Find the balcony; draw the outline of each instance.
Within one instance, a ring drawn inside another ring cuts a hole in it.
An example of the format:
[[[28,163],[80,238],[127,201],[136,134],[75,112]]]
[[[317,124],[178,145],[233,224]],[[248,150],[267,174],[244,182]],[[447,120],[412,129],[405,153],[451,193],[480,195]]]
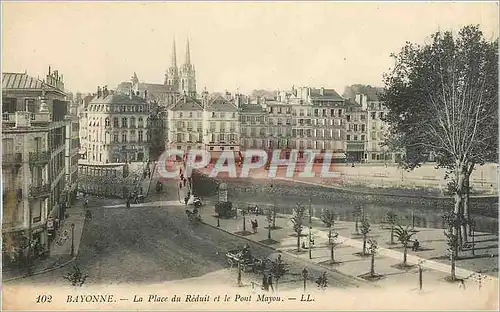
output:
[[[30,186],[29,192],[30,198],[45,198],[50,196],[51,192],[50,185],[46,184],[41,184],[43,185],[35,186]]]
[[[47,165],[50,160],[51,156],[49,152],[45,151],[41,151],[37,152],[30,152],[29,155],[29,161],[31,165]]]
[[[8,153],[2,155],[2,163],[5,164],[21,164],[22,162],[22,153]]]

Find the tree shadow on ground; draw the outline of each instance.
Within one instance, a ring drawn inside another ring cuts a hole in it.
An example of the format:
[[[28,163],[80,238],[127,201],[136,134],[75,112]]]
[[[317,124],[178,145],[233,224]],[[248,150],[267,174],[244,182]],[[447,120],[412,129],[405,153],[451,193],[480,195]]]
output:
[[[235,232],[233,233],[241,236],[248,236],[253,234],[252,232],[246,231],[237,231],[239,232]]]
[[[396,269],[404,271],[408,271],[416,268],[417,266],[418,265],[406,264],[406,265],[402,263],[397,263],[399,264],[391,265],[392,268],[396,268]]]
[[[267,239],[263,240],[259,241],[259,242],[267,245],[271,245],[279,243],[278,241],[271,239]]]
[[[385,278],[387,277],[384,275],[378,274],[376,273],[372,275],[369,273],[364,273],[366,274],[358,275],[358,277],[368,281],[378,281]]]

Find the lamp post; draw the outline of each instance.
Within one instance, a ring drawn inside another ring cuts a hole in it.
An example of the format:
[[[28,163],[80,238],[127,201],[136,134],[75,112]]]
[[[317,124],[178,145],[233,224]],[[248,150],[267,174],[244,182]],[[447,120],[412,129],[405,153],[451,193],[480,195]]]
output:
[[[472,254],[474,257],[475,253],[475,220],[472,220],[471,228],[472,246]]]
[[[71,257],[75,256],[74,255],[74,229],[75,225],[73,222],[71,225],[72,234],[71,249]]]
[[[221,216],[217,215],[217,227],[220,227],[220,217]]]
[[[309,198],[309,247],[309,259],[312,259],[312,222],[312,209],[311,198]]]
[[[422,290],[423,286],[423,265],[425,262],[425,260],[422,260],[422,259],[418,261],[418,265],[419,279],[419,290]]]

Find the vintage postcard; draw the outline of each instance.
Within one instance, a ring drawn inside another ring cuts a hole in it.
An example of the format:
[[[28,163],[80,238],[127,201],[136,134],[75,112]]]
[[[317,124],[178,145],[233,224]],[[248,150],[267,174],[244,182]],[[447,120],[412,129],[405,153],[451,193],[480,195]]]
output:
[[[498,310],[498,22],[498,2],[281,2],[76,2],[3,1],[2,6],[2,310],[303,310]]]

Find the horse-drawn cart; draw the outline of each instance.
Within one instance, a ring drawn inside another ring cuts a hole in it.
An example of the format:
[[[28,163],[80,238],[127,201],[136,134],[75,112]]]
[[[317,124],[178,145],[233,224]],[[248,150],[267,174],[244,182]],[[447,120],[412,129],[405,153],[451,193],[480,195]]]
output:
[[[255,273],[261,268],[263,264],[262,260],[255,257],[250,253],[248,245],[244,247],[230,250],[226,253],[226,259],[228,263],[231,267],[241,265],[241,269],[245,272],[251,271]]]

